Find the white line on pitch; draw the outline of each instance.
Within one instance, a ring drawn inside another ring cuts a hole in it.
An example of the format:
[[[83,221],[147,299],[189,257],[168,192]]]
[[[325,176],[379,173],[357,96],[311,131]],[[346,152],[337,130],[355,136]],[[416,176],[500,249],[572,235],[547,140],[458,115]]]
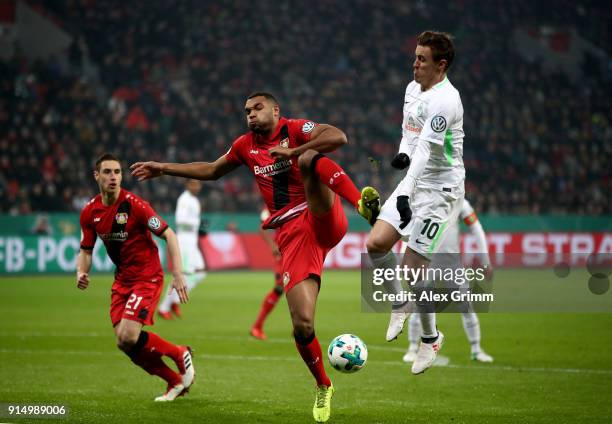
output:
[[[36,337],[47,337],[54,338],[58,337],[73,338],[82,338],[87,337],[94,338],[105,337],[113,337],[113,333],[109,330],[108,332],[47,332],[33,331],[21,332],[17,331],[7,332],[0,332],[0,337],[17,337],[21,338]],[[245,337],[239,336],[227,336],[205,335],[190,334],[189,339],[209,341],[248,342],[262,343],[252,338],[245,333]],[[406,348],[378,345],[374,345],[368,344],[369,347],[377,350],[381,350],[399,352],[405,352]],[[285,338],[268,338],[265,343],[276,344],[288,344],[293,345],[294,341],[289,337]]]
[[[520,367],[497,365],[488,365],[484,366],[452,364],[442,365],[447,368],[462,369],[468,369],[476,371],[497,371],[520,372],[540,372],[559,373],[582,374],[591,374],[612,375],[612,370],[604,369],[562,368],[530,367]],[[109,355],[114,355],[118,356],[123,355],[119,352],[77,350],[43,350],[21,349],[10,349],[0,348],[0,353],[17,354],[36,354],[47,355],[51,354],[66,355],[83,355],[87,356],[96,355],[100,356]],[[295,356],[282,356],[262,355],[258,356],[240,355],[197,354],[194,356],[204,359],[212,360],[261,361],[278,361],[295,362],[300,360]],[[407,365],[401,361],[375,360],[376,365],[395,366],[402,366],[406,367]]]

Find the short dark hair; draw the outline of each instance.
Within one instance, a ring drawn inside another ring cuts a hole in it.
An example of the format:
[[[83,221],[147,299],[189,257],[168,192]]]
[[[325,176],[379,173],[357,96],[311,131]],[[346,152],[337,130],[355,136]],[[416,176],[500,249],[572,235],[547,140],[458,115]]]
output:
[[[255,92],[251,94],[247,97],[247,100],[252,98],[261,96],[267,98],[265,99],[271,100],[274,104],[279,105],[279,103],[277,100],[271,93],[262,91],[260,92]]]
[[[430,47],[434,62],[437,63],[441,60],[446,60],[447,64],[445,71],[448,71],[454,61],[455,51],[451,34],[443,32],[429,31],[423,31],[417,38],[417,43],[418,45]]]
[[[116,161],[120,163],[120,161],[118,157],[110,153],[105,153],[98,157],[98,158],[95,163],[95,170],[99,172],[100,170],[100,166],[103,161],[107,161],[111,160],[112,161]]]

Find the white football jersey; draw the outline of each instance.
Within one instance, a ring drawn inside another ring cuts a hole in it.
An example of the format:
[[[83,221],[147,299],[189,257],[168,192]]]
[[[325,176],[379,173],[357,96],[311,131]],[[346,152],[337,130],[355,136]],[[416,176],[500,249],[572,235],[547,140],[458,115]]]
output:
[[[416,145],[419,138],[432,143],[430,158],[422,174],[417,182],[416,187],[447,187],[451,188],[460,187],[462,191],[465,175],[463,160],[463,107],[459,93],[446,76],[445,79],[425,92],[421,91],[421,85],[414,81],[408,84],[405,94],[403,113],[402,138],[399,151],[412,157]]]
[[[196,240],[198,235],[198,231],[200,224],[201,207],[200,202],[197,197],[193,195],[186,189],[178,198],[176,207],[175,218],[178,238],[183,238],[187,237]]]

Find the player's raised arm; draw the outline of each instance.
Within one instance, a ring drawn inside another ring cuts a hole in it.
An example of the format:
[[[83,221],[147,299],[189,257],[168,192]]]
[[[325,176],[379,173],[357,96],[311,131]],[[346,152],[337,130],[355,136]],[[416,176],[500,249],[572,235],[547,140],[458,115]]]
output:
[[[312,149],[322,153],[331,152],[348,143],[348,140],[344,132],[336,127],[328,124],[319,124],[312,130],[309,142],[296,147],[296,155],[299,155],[308,149]]]
[[[268,150],[271,156],[277,158],[287,158],[300,155],[307,150],[312,149],[321,153],[326,153],[334,151],[338,148],[348,143],[347,137],[343,131],[331,125],[325,124],[316,125],[311,122],[307,122],[314,126],[310,133],[310,141],[293,148],[278,147],[274,147]]]
[[[89,283],[89,273],[91,268],[92,262],[92,250],[81,249],[77,257],[77,287],[82,290],[84,290],[88,287]]]
[[[141,181],[158,177],[164,175],[176,176],[196,179],[201,180],[216,180],[230,172],[240,165],[228,161],[225,154],[213,162],[197,162],[180,164],[178,163],[163,163],[150,161],[146,162],[136,162],[130,166],[131,174]]]
[[[187,287],[184,278],[182,267],[182,260],[177,238],[175,232],[169,227],[159,236],[166,241],[170,258],[172,262],[173,268],[172,272],[173,276],[172,282],[172,286],[176,291],[179,297],[181,303],[186,303],[188,299]]]

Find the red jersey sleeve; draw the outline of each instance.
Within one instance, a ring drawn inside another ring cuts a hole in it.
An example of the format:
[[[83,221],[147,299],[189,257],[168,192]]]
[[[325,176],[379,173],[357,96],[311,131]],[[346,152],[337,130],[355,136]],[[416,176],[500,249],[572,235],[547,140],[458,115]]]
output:
[[[225,155],[226,159],[233,164],[241,165],[245,162],[242,159],[242,151],[245,137],[242,136],[235,140],[230,148]]]
[[[158,213],[151,207],[149,203],[141,199],[134,199],[134,203],[133,201],[137,219],[142,223],[154,234],[159,237],[168,227],[168,225]]]
[[[294,140],[300,145],[304,144],[310,141],[311,137],[311,133],[318,124],[310,120],[304,119],[289,119],[288,122],[290,134],[292,135]]]
[[[82,211],[80,216],[81,236],[80,248],[84,250],[93,250],[96,240],[97,234],[92,226],[90,208],[86,206]]]

